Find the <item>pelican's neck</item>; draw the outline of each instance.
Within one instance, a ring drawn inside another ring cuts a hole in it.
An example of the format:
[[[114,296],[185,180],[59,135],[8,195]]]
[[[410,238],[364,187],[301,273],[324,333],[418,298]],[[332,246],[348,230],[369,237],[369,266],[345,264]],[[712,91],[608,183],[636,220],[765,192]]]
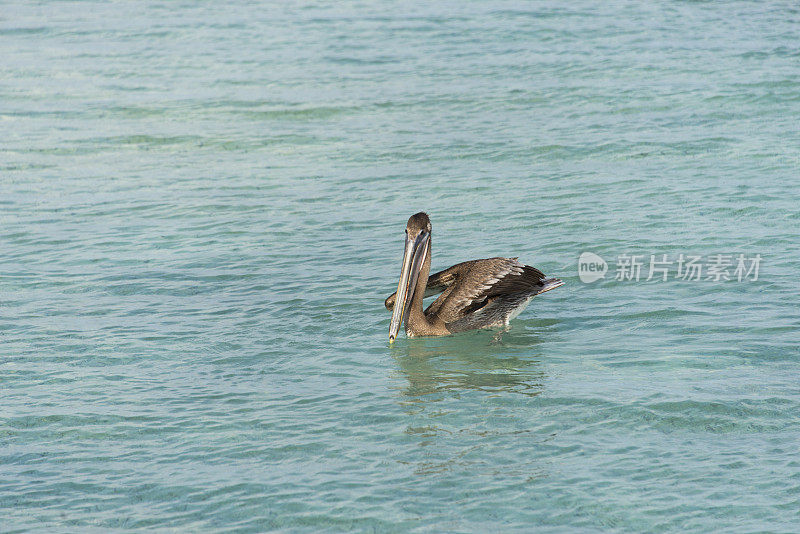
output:
[[[423,307],[423,302],[426,288],[429,277],[431,262],[431,251],[432,247],[430,240],[427,244],[428,249],[425,260],[418,276],[418,279],[410,305],[409,315],[405,325],[405,329],[408,336],[433,335],[441,335],[444,325],[433,322],[424,314]],[[445,330],[444,333],[450,333]]]

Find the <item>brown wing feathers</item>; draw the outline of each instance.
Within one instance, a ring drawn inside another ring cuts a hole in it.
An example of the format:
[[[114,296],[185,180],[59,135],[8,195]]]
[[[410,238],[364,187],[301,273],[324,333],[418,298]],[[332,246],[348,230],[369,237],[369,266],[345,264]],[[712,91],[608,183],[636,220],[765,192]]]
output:
[[[535,293],[542,287],[543,273],[537,269],[523,264],[515,259],[507,258],[491,258],[471,262],[447,294],[447,300],[440,303],[436,302],[431,306],[437,308],[440,317],[447,322],[455,321],[483,307],[494,298],[509,295]]]

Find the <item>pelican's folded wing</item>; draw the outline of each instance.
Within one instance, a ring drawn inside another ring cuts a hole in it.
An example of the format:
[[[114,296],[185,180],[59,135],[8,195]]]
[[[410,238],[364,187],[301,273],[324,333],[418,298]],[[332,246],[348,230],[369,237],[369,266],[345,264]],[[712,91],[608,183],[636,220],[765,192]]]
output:
[[[448,289],[446,298],[439,298],[432,306],[440,319],[448,323],[454,322],[467,316],[491,302],[494,298],[515,295],[530,295],[538,293],[542,288],[545,275],[536,268],[521,263],[515,258],[505,258],[500,257],[470,262],[469,268],[464,270],[458,278],[458,283]]]

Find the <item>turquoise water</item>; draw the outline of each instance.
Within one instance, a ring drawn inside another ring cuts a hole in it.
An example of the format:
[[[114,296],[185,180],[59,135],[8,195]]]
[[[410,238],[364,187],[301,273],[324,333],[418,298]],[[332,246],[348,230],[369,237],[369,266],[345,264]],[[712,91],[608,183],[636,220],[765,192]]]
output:
[[[711,532],[796,531],[800,520],[800,370],[798,301],[800,117],[800,13],[791,2],[570,3],[565,7],[509,2],[362,3],[60,2],[4,2],[0,10],[0,511],[2,532],[149,532],[374,531]],[[476,257],[514,256],[566,281],[565,286],[535,300],[507,331],[388,342],[389,315],[382,302],[397,286],[407,216],[423,209],[433,222],[433,269]],[[758,280],[614,280],[619,255],[719,254],[762,256]],[[578,255],[591,250],[610,263],[607,278],[585,285],[578,278]]]

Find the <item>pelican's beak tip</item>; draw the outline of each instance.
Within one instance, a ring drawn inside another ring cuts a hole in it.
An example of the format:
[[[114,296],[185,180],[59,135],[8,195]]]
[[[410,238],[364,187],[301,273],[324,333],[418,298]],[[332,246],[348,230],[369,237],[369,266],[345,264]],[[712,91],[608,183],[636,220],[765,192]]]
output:
[[[395,337],[390,335],[389,339],[389,343],[391,344],[395,341]]]

